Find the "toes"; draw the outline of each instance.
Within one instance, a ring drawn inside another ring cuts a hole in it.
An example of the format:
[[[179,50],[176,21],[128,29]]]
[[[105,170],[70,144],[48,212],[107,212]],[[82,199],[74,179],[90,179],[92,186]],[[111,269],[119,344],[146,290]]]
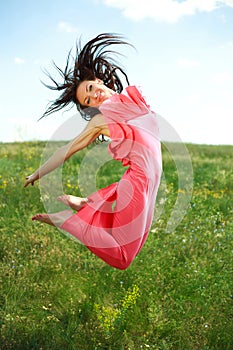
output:
[[[64,203],[68,203],[67,202],[69,198],[68,195],[64,195],[57,197],[57,200]]]
[[[40,218],[41,214],[37,214],[33,216],[32,218],[33,222],[34,220],[38,220]]]
[[[45,214],[37,214],[32,217],[33,222],[35,220],[39,220],[40,221],[45,218]]]

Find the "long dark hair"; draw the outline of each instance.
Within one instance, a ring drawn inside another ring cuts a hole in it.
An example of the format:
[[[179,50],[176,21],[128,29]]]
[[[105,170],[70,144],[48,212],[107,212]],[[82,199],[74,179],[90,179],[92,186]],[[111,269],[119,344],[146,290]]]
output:
[[[56,100],[52,101],[40,119],[54,112],[56,112],[71,104],[71,108],[74,103],[84,119],[88,120],[91,117],[85,113],[84,107],[79,104],[76,97],[76,92],[77,88],[82,81],[89,80],[101,79],[107,87],[119,93],[123,90],[123,85],[121,80],[116,71],[122,73],[125,78],[128,85],[129,85],[129,81],[127,75],[123,69],[110,55],[119,55],[119,53],[108,49],[109,45],[122,44],[133,46],[124,40],[121,35],[109,33],[102,33],[91,40],[82,48],[80,39],[76,46],[76,53],[75,57],[72,56],[70,51],[67,57],[66,64],[64,71],[61,69],[53,62],[54,66],[62,78],[64,80],[59,84],[46,70],[45,72],[54,85],[49,85],[42,83],[51,90],[63,91],[61,94]]]

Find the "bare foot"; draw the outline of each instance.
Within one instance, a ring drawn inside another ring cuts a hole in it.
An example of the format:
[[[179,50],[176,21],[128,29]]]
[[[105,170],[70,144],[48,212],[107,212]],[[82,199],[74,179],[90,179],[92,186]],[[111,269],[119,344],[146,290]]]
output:
[[[49,214],[37,214],[32,217],[32,220],[35,221],[40,221],[40,222],[48,224],[52,226],[59,227],[71,216],[73,215],[73,212],[69,210],[65,210],[57,213]]]
[[[88,201],[88,198],[74,197],[76,196],[70,195],[62,195],[57,198],[58,201],[63,202],[63,203],[71,208],[76,211],[80,210]]]

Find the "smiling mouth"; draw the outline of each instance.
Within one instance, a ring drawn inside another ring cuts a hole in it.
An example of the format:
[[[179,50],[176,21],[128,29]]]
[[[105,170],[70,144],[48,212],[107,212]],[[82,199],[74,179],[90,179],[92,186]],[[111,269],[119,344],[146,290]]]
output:
[[[100,103],[104,101],[105,99],[105,95],[103,91],[100,90],[96,93],[97,97],[97,102]]]

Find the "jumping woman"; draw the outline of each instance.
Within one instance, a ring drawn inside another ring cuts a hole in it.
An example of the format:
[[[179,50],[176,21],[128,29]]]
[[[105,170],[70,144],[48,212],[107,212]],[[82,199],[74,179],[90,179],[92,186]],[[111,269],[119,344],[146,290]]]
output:
[[[90,120],[85,129],[72,141],[57,150],[42,166],[26,179],[25,188],[61,165],[75,153],[86,147],[102,135],[110,137],[109,151],[113,159],[120,160],[127,169],[120,181],[89,195],[88,198],[81,198],[70,195],[62,195],[57,199],[67,205],[70,209],[51,214],[36,214],[32,219],[57,227],[71,234],[91,251],[109,265],[119,269],[127,269],[141,249],[145,242],[152,224],[155,202],[162,170],[161,152],[156,114],[149,107],[137,86],[129,86],[127,74],[109,55],[117,53],[109,50],[109,46],[119,44],[127,44],[120,36],[108,33],[99,35],[87,43],[83,48],[77,46],[77,51],[73,66],[70,67],[70,54],[64,71],[57,67],[63,78],[63,83],[58,83],[50,76],[55,85],[47,87],[62,92],[59,98],[52,102],[42,117],[61,109],[71,103],[76,105],[81,115]],[[117,72],[121,72],[125,77],[128,85],[125,89]]]

